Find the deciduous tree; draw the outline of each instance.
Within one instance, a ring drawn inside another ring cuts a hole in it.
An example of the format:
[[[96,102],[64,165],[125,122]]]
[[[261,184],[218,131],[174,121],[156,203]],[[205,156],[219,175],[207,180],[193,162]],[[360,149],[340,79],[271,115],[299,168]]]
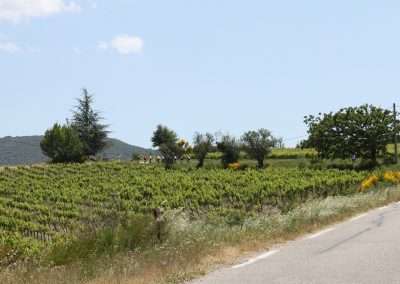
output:
[[[218,150],[222,152],[221,159],[222,166],[226,168],[228,165],[233,163],[237,163],[240,156],[240,144],[238,140],[234,137],[229,135],[230,134],[226,134],[221,137],[221,140],[217,142],[217,146]]]
[[[167,127],[162,125],[158,125],[152,136],[151,140],[153,144],[153,147],[158,147],[159,150],[163,155],[165,159],[165,169],[171,169],[174,161],[174,156],[179,155],[180,149],[178,142],[177,134],[172,130]]]
[[[362,158],[372,160],[375,164],[378,156],[387,152],[387,145],[391,143],[394,135],[392,126],[393,120],[392,112],[375,106],[365,104],[361,106],[344,108],[335,113],[332,112],[323,114],[306,116],[304,121],[308,127],[309,138],[302,142],[302,147],[313,148],[317,150],[318,154],[321,158],[340,158],[345,159],[355,155]]]
[[[204,161],[207,155],[207,153],[211,151],[213,146],[214,141],[214,137],[211,133],[207,133],[203,134],[196,132],[194,135],[193,139],[193,143],[194,147],[193,146],[193,151],[196,155],[198,160],[197,168],[202,168],[204,164]]]
[[[241,140],[243,144],[243,148],[251,158],[257,160],[258,164],[258,169],[262,169],[264,166],[264,160],[269,152],[270,152],[270,148],[274,147],[277,143],[277,139],[274,138],[269,130],[265,129],[260,129],[257,131],[248,131],[242,135]]]

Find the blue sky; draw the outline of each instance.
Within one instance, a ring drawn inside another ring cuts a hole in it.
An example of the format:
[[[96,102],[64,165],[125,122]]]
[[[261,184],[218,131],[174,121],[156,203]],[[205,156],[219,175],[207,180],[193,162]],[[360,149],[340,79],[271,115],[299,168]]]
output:
[[[337,110],[342,107],[369,103],[387,108],[394,102],[400,103],[400,2],[358,0],[304,1],[180,0],[159,1],[145,0],[0,0],[0,137],[41,134],[56,122],[65,122],[83,86],[95,95],[95,108],[102,110],[113,136],[137,146],[151,147],[150,138],[157,124],[162,123],[175,130],[181,138],[190,139],[195,131],[228,132],[238,137],[245,131],[263,127],[285,139],[306,135],[303,115]],[[287,145],[296,145],[297,139],[286,141]]]

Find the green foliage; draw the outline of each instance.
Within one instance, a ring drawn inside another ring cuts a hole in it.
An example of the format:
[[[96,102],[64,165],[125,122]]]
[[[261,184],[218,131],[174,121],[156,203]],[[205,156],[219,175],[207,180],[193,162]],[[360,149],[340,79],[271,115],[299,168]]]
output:
[[[276,146],[277,142],[277,139],[273,137],[270,131],[266,129],[260,129],[257,131],[248,131],[242,135],[241,140],[243,144],[243,148],[251,158],[257,160],[258,164],[257,168],[262,169],[264,166],[264,160],[269,153],[271,148]]]
[[[153,144],[153,147],[158,147],[160,152],[162,153],[165,159],[165,168],[168,169],[172,168],[174,157],[180,155],[180,146],[178,145],[178,141],[177,134],[172,130],[167,127],[162,125],[158,125],[152,136],[151,140]]]
[[[139,247],[154,246],[158,241],[157,237],[159,233],[166,233],[159,230],[161,222],[156,222],[153,217],[149,215],[138,214],[129,220],[124,220],[113,227],[95,230],[87,230],[80,236],[76,238],[66,238],[61,242],[57,242],[51,246],[50,251],[46,257],[46,261],[57,266],[69,264],[77,260],[85,259],[92,255],[97,256],[104,254],[111,255],[128,250],[131,251]]]
[[[43,154],[39,144],[43,140],[44,136],[40,136],[32,136],[12,137],[0,138],[0,166],[9,165],[19,165],[45,163],[49,158]],[[115,160],[120,156],[122,156],[121,160],[126,161],[131,160],[132,153],[136,152],[141,154],[159,155],[157,151],[136,146],[130,145],[120,140],[112,138],[105,139],[106,143],[113,145],[109,148],[105,149],[103,153],[111,160]],[[98,158],[102,157],[101,153]]]
[[[83,237],[87,232],[112,229],[123,220],[135,220],[139,223],[138,214],[148,215],[156,208],[170,209],[183,208],[190,214],[194,215],[207,212],[238,211],[236,215],[256,213],[272,207],[280,209],[319,196],[353,194],[358,189],[358,185],[368,174],[364,172],[325,170],[320,171],[305,169],[272,168],[261,171],[248,170],[244,171],[229,171],[220,169],[188,171],[181,170],[165,171],[159,166],[140,166],[134,163],[104,163],[88,164],[75,164],[8,168],[0,171],[0,235],[3,243],[9,246],[21,256],[29,256],[46,247],[42,243],[55,244],[66,241],[73,237]],[[86,247],[91,247],[98,251],[102,245],[107,250],[113,247],[123,245],[125,237],[112,230],[101,246],[89,243],[82,244]],[[80,254],[72,249],[64,254],[60,250],[53,260],[61,261]],[[89,240],[93,239],[89,233]]]
[[[317,157],[317,152],[313,149],[308,148],[304,149],[298,148],[273,148],[268,156],[269,159],[312,159]]]
[[[89,94],[85,87],[82,91],[82,98],[77,98],[78,104],[73,112],[72,124],[71,125],[79,134],[79,136],[84,145],[84,154],[89,157],[90,156],[94,156],[103,150],[108,146],[105,140],[109,132],[107,130],[108,126],[100,123],[103,118],[101,117],[99,112],[94,110],[92,107],[93,101],[93,95]]]
[[[43,139],[40,144],[40,146],[44,154],[50,158],[54,163],[75,162],[81,162],[83,155],[83,144],[80,139],[78,133],[72,128],[68,126],[61,126],[56,123],[51,129],[47,130]]]
[[[207,156],[208,153],[212,150],[214,141],[213,135],[211,133],[207,133],[203,134],[201,133],[195,132],[193,139],[193,146],[194,144],[193,150],[198,160],[197,168],[202,168],[204,164],[204,161]]]
[[[312,159],[317,157],[317,152],[313,149],[306,148],[302,149],[298,148],[272,148],[269,154],[268,155],[268,159]],[[208,152],[206,158],[207,159],[220,159],[222,154],[221,152]],[[242,151],[240,153],[240,159],[245,159],[250,158],[248,154],[246,152]]]
[[[239,142],[236,138],[226,134],[221,137],[221,141],[217,141],[217,149],[222,152],[221,158],[221,162],[223,167],[227,168],[229,163],[230,164],[237,163],[240,156],[240,146]]]
[[[301,143],[303,148],[314,148],[318,153],[321,158],[328,158],[332,159],[337,158],[346,159],[350,158],[353,154],[360,158],[369,159],[376,162],[378,156],[386,153],[388,144],[393,140],[393,130],[392,126],[393,118],[390,111],[370,105],[363,105],[358,107],[352,107],[344,108],[335,113],[320,114],[318,117],[312,116],[306,116],[304,121],[308,127],[309,138]]]
[[[143,158],[142,154],[138,153],[139,152],[134,152],[132,155],[132,161],[136,161],[138,162]]]

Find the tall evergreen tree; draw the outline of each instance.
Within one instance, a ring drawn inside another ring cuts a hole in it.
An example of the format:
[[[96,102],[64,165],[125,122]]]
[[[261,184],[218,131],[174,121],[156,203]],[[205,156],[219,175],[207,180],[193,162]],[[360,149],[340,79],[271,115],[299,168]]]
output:
[[[105,140],[109,132],[108,130],[108,126],[100,123],[103,119],[100,115],[100,113],[92,108],[93,100],[93,95],[88,92],[86,88],[82,88],[82,97],[77,99],[78,104],[73,111],[73,116],[72,120],[71,125],[78,133],[80,138],[84,145],[84,154],[89,157],[97,154],[106,148],[107,144]]]

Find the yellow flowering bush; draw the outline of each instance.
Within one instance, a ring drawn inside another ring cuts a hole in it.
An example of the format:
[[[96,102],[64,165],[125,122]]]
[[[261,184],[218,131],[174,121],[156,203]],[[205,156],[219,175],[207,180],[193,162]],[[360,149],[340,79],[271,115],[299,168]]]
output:
[[[377,181],[379,181],[379,177],[375,175],[374,175],[370,177],[364,181],[362,183],[360,187],[360,190],[358,191],[362,192],[369,187],[370,187],[376,184]]]
[[[239,170],[241,167],[240,163],[229,163],[228,165],[228,169]]]
[[[385,182],[386,181],[393,182],[393,183],[396,182],[397,179],[395,173],[394,175],[393,171],[386,171],[384,174],[383,178]]]

